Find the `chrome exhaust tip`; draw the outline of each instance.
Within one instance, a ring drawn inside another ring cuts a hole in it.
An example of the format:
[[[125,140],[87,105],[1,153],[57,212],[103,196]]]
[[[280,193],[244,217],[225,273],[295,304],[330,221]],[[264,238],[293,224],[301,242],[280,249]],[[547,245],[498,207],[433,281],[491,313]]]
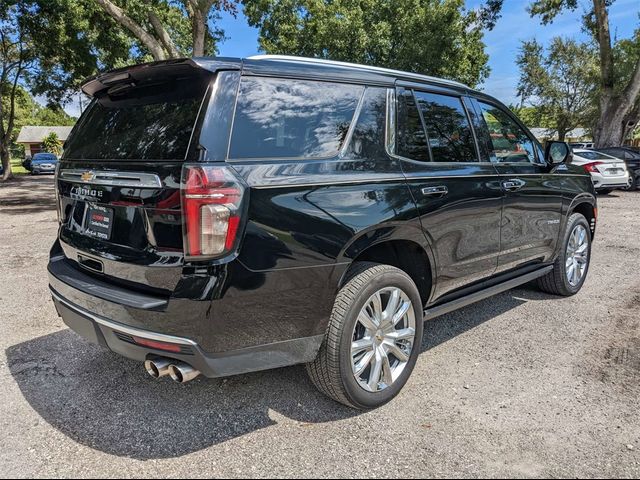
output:
[[[175,382],[180,383],[185,383],[190,381],[194,379],[200,375],[200,372],[189,365],[185,363],[181,362],[175,362],[168,366],[170,376]]]
[[[160,358],[154,359],[149,359],[144,362],[145,369],[150,376],[156,379],[163,377],[170,374],[169,368],[172,363],[172,361],[168,359]]]

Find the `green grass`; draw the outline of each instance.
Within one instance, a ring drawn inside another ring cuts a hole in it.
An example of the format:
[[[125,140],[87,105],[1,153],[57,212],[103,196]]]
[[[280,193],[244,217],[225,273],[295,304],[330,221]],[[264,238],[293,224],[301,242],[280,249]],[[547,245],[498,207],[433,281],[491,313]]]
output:
[[[18,159],[14,158],[12,159],[11,160],[11,165],[12,173],[15,175],[20,175],[29,174],[29,173],[21,164],[21,159]]]

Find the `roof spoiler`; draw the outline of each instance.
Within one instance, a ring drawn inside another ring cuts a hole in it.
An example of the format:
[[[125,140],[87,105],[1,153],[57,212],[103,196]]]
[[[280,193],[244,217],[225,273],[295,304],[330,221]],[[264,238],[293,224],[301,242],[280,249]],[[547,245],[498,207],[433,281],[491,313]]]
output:
[[[106,90],[117,85],[133,85],[162,78],[177,78],[191,75],[216,73],[221,70],[239,70],[243,67],[241,60],[233,58],[201,58],[188,58],[176,59],[140,64],[113,70],[91,77],[83,82],[81,89],[87,95],[93,97]]]

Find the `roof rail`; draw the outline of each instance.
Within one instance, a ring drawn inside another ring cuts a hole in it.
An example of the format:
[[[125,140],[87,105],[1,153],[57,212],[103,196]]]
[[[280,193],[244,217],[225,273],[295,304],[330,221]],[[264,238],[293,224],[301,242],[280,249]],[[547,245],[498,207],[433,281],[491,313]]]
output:
[[[470,87],[460,82],[436,77],[387,68],[337,61],[307,57],[303,57],[283,55],[267,55],[266,54],[247,57],[250,60],[272,60],[290,62],[304,63],[322,65],[330,65],[382,73],[409,78],[433,82],[471,89]]]

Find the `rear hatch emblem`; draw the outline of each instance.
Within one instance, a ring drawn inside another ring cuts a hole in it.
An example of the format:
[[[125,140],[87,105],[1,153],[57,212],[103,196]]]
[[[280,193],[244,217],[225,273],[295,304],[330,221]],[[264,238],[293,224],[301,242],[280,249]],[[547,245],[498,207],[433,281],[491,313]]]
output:
[[[96,174],[92,171],[86,171],[81,174],[80,179],[84,182],[89,182],[95,179]]]

